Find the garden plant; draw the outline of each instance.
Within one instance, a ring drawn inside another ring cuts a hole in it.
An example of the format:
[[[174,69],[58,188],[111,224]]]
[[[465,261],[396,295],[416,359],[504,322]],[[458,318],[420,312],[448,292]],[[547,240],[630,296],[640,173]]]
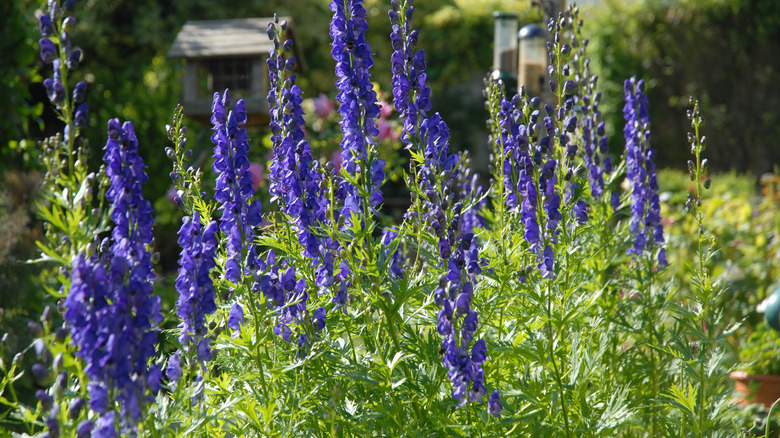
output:
[[[38,337],[28,351],[38,362],[25,370],[19,357],[1,362],[0,401],[5,407],[2,427],[10,433],[53,437],[178,436],[482,436],[702,436],[735,436],[725,346],[735,327],[724,327],[717,285],[706,264],[718,251],[708,231],[704,194],[710,186],[699,105],[692,99],[689,174],[694,187],[684,205],[693,226],[685,259],[667,250],[644,80],[628,77],[624,89],[623,152],[609,154],[597,77],[592,71],[576,6],[549,20],[547,97],[506,94],[500,80],[484,80],[492,167],[483,185],[464,156],[449,150],[449,126],[433,108],[425,55],[417,46],[425,31],[415,27],[413,0],[392,0],[388,8],[393,82],[389,90],[409,166],[389,166],[382,155],[379,120],[385,120],[371,76],[373,62],[362,0],[332,0],[330,32],[337,82],[339,160],[314,156],[307,138],[291,40],[284,39],[287,22],[275,20],[268,25],[272,162],[266,171],[269,202],[262,203],[252,184],[248,151],[257,145],[247,135],[245,105],[225,90],[213,95],[213,158],[202,168],[194,164],[187,143],[185,109],[178,107],[166,131],[171,144],[163,151],[171,160],[176,204],[185,214],[178,236],[180,251],[175,304],[161,300],[153,237],[154,212],[142,189],[147,180],[132,121],[108,120],[105,139],[84,139],[80,132],[89,121],[87,83],[68,80],[84,56],[68,35],[77,24],[79,1],[51,2],[40,16],[40,55],[53,69],[43,86],[66,128],[40,145],[46,172],[40,215],[46,222],[46,238],[39,242],[52,304],[31,327]],[[392,177],[402,179],[411,194],[410,207],[399,221],[383,212],[383,184]],[[23,374],[33,374],[38,385],[35,404],[22,403],[13,383]],[[102,144],[103,166],[91,170],[88,156]]]

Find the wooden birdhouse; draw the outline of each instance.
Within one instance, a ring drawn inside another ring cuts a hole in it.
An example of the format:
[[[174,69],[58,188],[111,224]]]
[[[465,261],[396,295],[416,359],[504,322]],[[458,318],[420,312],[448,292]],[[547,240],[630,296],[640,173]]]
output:
[[[169,58],[180,58],[184,60],[183,106],[186,117],[205,123],[209,123],[214,92],[222,92],[229,88],[233,104],[243,97],[249,118],[247,126],[265,125],[269,120],[269,112],[267,98],[269,83],[266,61],[272,43],[265,32],[272,17],[223,20],[197,21],[188,21],[179,32],[168,53]],[[301,66],[303,61],[298,48],[294,43],[297,65]],[[292,23],[289,17],[279,17],[288,21],[288,38],[292,38]]]

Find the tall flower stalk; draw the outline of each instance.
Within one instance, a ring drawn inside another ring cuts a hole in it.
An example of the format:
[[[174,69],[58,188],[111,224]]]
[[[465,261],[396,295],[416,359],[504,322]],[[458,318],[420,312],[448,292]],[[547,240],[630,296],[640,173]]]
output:
[[[296,58],[289,56],[286,61],[283,54],[291,52],[292,40],[281,40],[288,24],[276,18],[274,22],[269,23],[268,34],[274,45],[267,60],[271,85],[268,96],[271,118],[271,127],[274,158],[270,168],[270,190],[272,199],[286,216],[279,225],[291,229],[291,234],[295,234],[309,268],[315,272],[315,285],[324,291],[334,282],[333,250],[337,246],[332,238],[321,231],[329,219],[327,214],[330,203],[324,195],[322,176],[318,162],[312,158],[311,149],[303,131],[304,124],[301,92],[293,73]],[[310,320],[307,308],[309,286],[303,275],[280,259],[278,264],[273,250],[265,262],[266,272],[260,279],[258,284],[269,305],[280,313],[280,319],[274,331],[288,342],[292,333],[291,326],[307,324],[315,330],[308,330],[303,326],[297,342],[302,355],[310,344],[309,335],[324,328],[325,309],[321,307],[314,312],[318,317],[315,323]]]
[[[152,211],[150,203],[142,196],[142,185],[147,179],[142,159],[138,155],[138,147],[132,123],[112,119],[108,125],[108,139],[105,149],[106,174],[110,179],[110,188],[106,195],[112,206],[111,217],[114,227],[110,239],[103,244],[104,250],[95,255],[79,255],[75,258],[71,273],[71,283],[65,303],[65,319],[69,324],[73,343],[79,347],[76,354],[86,362],[85,372],[90,380],[88,388],[91,409],[99,415],[95,428],[108,436],[112,433],[132,433],[143,416],[148,404],[154,400],[153,395],[160,389],[161,369],[148,363],[156,351],[158,331],[156,326],[162,319],[160,312],[160,299],[151,292],[155,278],[150,249],[152,238]]]
[[[181,320],[179,326],[180,330],[179,341],[189,355],[202,363],[212,360],[211,338],[207,336],[206,316],[218,310],[215,301],[216,292],[210,274],[216,265],[215,257],[217,249],[217,239],[218,225],[216,221],[211,221],[204,226],[199,213],[196,209],[190,217],[184,217],[179,233],[178,242],[182,249],[180,253],[178,276],[176,280],[176,289],[180,293],[176,304],[177,314]]]
[[[664,244],[663,227],[661,223],[660,204],[655,164],[655,151],[649,144],[650,139],[648,105],[647,97],[644,91],[644,81],[631,78],[626,80],[624,85],[625,101],[623,112],[626,121],[624,131],[626,146],[626,176],[631,185],[631,208],[632,218],[630,224],[630,230],[635,239],[633,246],[627,251],[638,256],[645,250],[650,250]],[[661,249],[658,254],[659,265],[666,266],[665,250]]]
[[[341,213],[346,221],[352,222],[352,215],[362,218],[384,201],[379,187],[384,181],[384,161],[376,156],[376,136],[380,135],[375,121],[380,115],[380,108],[378,104],[377,96],[370,79],[370,70],[373,65],[372,52],[364,34],[368,26],[365,19],[366,13],[362,0],[335,0],[330,3],[331,10],[334,14],[330,27],[330,35],[332,39],[332,49],[331,54],[336,63],[337,86],[339,90],[336,99],[340,104],[338,111],[341,116],[342,139],[340,144],[342,155],[342,166],[348,178],[340,183],[337,196],[342,200],[344,206]]]
[[[80,81],[74,85],[70,79],[71,73],[77,69],[84,57],[82,50],[74,46],[70,34],[76,28],[77,19],[69,14],[75,7],[76,1],[66,1],[62,6],[56,1],[49,1],[47,9],[38,16],[40,35],[39,43],[41,60],[52,67],[52,75],[43,81],[44,89],[57,117],[64,125],[63,131],[47,139],[42,143],[41,160],[45,170],[43,189],[46,202],[39,205],[39,213],[45,221],[46,244],[41,246],[43,260],[53,260],[63,266],[68,266],[75,255],[85,250],[95,235],[106,230],[108,219],[104,212],[105,185],[95,184],[102,179],[102,173],[90,172],[88,165],[89,147],[82,137],[82,132],[90,123],[89,106],[86,102],[88,87],[86,81]],[[73,217],[72,221],[62,220],[66,215]]]
[[[486,392],[483,365],[487,358],[487,349],[485,340],[474,340],[479,317],[472,305],[477,276],[481,273],[478,248],[473,232],[464,230],[467,223],[461,219],[466,212],[462,201],[455,202],[458,155],[449,154],[449,129],[438,113],[428,117],[430,90],[426,84],[425,53],[414,49],[418,41],[418,31],[413,28],[413,2],[392,1],[393,8],[389,13],[393,31],[390,36],[394,51],[392,57],[394,103],[403,120],[404,132],[402,139],[413,155],[418,208],[407,213],[406,218],[415,222],[419,232],[426,225],[432,229],[437,240],[436,249],[443,272],[434,293],[434,302],[443,308],[439,311],[437,331],[443,337],[441,349],[443,353],[442,363],[448,370],[447,375],[453,385],[452,396],[460,406],[472,400],[481,403]],[[493,409],[498,395],[491,396],[491,413],[498,415],[500,409]]]

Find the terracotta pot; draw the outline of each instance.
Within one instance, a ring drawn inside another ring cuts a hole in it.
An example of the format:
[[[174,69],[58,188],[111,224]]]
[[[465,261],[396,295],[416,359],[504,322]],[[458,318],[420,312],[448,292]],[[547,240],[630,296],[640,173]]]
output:
[[[738,394],[737,401],[741,406],[747,406],[752,403],[763,404],[768,411],[774,402],[780,398],[780,375],[765,375],[761,374],[755,375],[749,374],[743,371],[735,371],[729,375],[735,382],[735,389]],[[751,385],[756,391],[751,391]]]

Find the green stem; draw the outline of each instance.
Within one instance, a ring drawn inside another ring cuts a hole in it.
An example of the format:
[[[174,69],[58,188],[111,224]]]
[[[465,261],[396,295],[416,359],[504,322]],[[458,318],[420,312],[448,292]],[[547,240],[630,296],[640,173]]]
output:
[[[559,390],[563,417],[566,430],[566,436],[570,438],[571,437],[571,433],[568,416],[568,411],[566,401],[566,394],[564,389],[560,372],[558,368],[554,345],[555,345],[556,331],[552,324],[552,292],[548,283],[546,290],[546,294],[547,306],[546,310],[548,331],[549,341],[548,339],[550,361],[552,365],[554,373],[554,377]]]

